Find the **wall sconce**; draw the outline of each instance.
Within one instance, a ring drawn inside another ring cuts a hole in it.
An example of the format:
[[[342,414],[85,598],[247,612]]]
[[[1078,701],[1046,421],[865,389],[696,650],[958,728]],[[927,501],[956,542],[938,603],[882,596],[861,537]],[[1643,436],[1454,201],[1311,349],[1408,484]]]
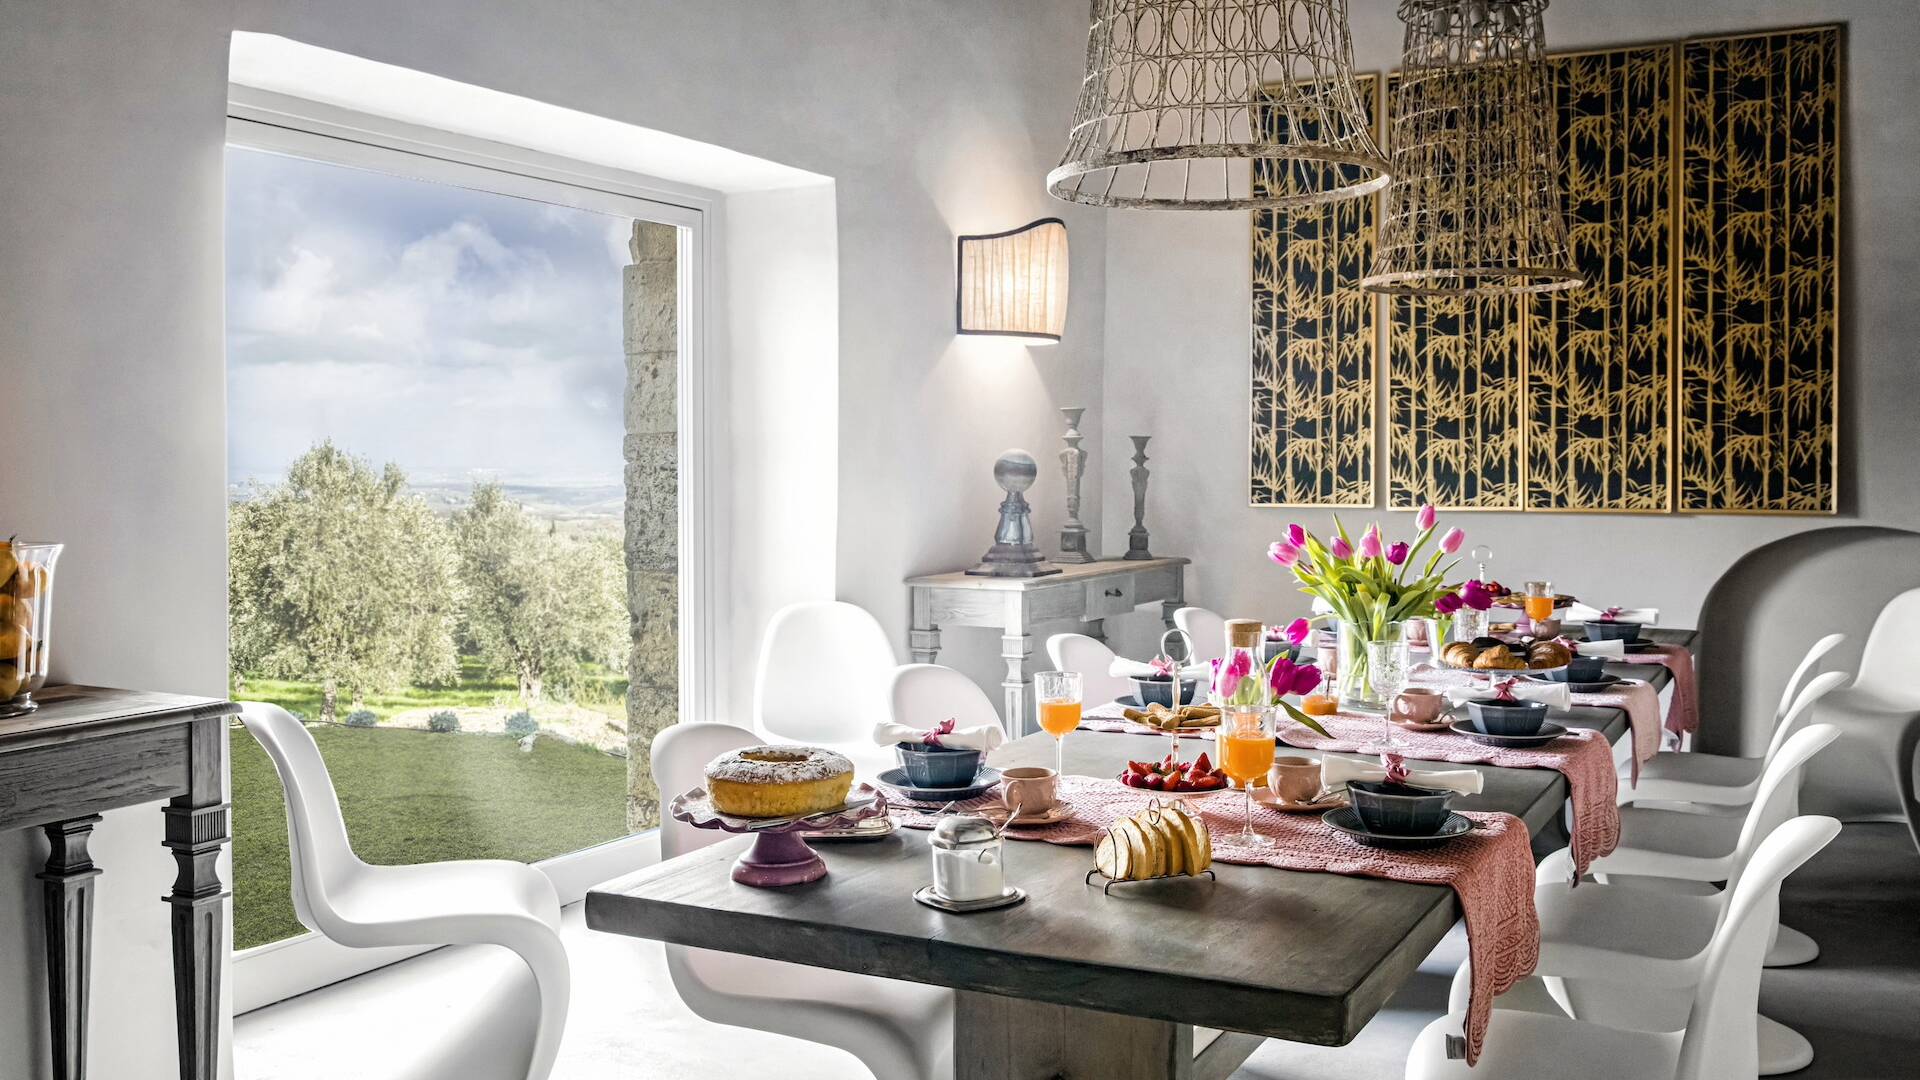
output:
[[[1059,218],[1045,218],[1006,232],[959,237],[956,296],[956,334],[1028,338],[1030,344],[1057,344],[1064,329],[1068,298],[1068,239],[1065,225]]]

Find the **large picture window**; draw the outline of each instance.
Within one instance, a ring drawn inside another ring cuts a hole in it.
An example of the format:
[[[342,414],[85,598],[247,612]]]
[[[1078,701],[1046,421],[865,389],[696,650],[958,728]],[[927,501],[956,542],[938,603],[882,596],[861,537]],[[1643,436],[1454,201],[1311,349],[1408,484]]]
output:
[[[235,145],[227,151],[228,445],[232,696],[276,703],[303,717],[328,763],[357,854],[375,864],[495,857],[539,863],[624,837],[629,833],[628,659],[631,654],[625,481],[634,271],[649,218],[599,197],[592,207]],[[262,749],[236,733],[233,750],[235,948],[250,949],[304,933],[291,907],[286,825],[280,785]]]

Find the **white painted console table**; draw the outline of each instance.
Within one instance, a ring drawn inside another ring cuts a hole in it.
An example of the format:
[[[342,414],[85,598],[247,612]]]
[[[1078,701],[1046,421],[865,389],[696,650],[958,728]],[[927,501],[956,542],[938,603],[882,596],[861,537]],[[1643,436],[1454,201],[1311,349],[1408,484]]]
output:
[[[1061,573],[1035,578],[1000,578],[953,572],[908,578],[912,606],[911,653],[915,662],[936,663],[943,629],[952,626],[1001,628],[1001,654],[1007,666],[1004,688],[1004,719],[1015,738],[1036,728],[1029,700],[1033,676],[1028,663],[1034,649],[1033,628],[1039,624],[1078,621],[1087,635],[1104,639],[1104,619],[1129,612],[1142,605],[1159,602],[1166,625],[1173,626],[1173,612],[1184,604],[1184,571],[1188,558],[1173,557],[1131,561],[1112,559],[1061,567]]]

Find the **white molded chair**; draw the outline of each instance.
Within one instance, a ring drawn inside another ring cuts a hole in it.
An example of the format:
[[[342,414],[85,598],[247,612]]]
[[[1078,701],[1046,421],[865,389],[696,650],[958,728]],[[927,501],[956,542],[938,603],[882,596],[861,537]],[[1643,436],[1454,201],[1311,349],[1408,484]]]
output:
[[[1618,1027],[1660,1031],[1677,1030],[1685,1025],[1689,1001],[1714,933],[1726,913],[1726,905],[1759,846],[1778,825],[1794,816],[1801,773],[1808,761],[1839,738],[1839,729],[1818,723],[1797,731],[1769,764],[1752,805],[1742,818],[1712,817],[1704,820],[1740,823],[1738,835],[1729,858],[1705,864],[1694,873],[1701,882],[1726,879],[1728,889],[1706,895],[1688,895],[1625,884],[1587,883],[1569,890],[1564,879],[1537,885],[1535,901],[1541,928],[1541,954],[1530,982],[1543,982],[1554,1011]],[[1812,1047],[1798,1033],[1763,1016],[1758,1019],[1761,1075],[1792,1071],[1811,1063]],[[1464,1009],[1470,985],[1470,969],[1464,964],[1453,981],[1452,1007]],[[1495,1007],[1538,1010],[1543,996],[1529,990],[1515,1002],[1502,994]],[[1626,864],[1645,867],[1651,863],[1635,860],[1648,853],[1625,850]],[[1674,811],[1655,811],[1675,820],[1698,817]],[[1596,871],[1614,857],[1594,861]],[[1552,857],[1564,868],[1567,860],[1558,853]]]
[[[282,782],[287,807],[294,909],[304,926],[348,947],[495,945],[511,950],[524,961],[537,991],[538,1007],[532,1016],[513,1010],[473,1029],[493,1047],[479,1058],[498,1062],[493,1077],[547,1080],[564,1034],[569,1004],[570,967],[559,933],[561,906],[546,874],[523,863],[501,860],[470,860],[398,866],[372,866],[358,859],[351,847],[333,785],[316,744],[301,722],[279,706],[245,702],[240,713],[245,727],[268,753]]]
[[[1810,648],[1785,685],[1774,719],[1774,729],[1764,757],[1752,758],[1696,752],[1663,751],[1641,766],[1638,787],[1621,786],[1620,802],[1687,802],[1720,807],[1743,807],[1751,802],[1765,767],[1792,733],[1795,725],[1787,721],[1803,682],[1819,661],[1845,640],[1845,635],[1836,633],[1823,637]]]
[[[891,722],[919,729],[930,728],[951,717],[960,729],[992,723],[1004,727],[994,703],[972,679],[953,669],[935,664],[910,664],[898,667],[892,673],[889,694],[889,709]]]
[[[1482,1055],[1474,1067],[1448,1056],[1449,1043],[1459,1039],[1466,1013],[1456,1010],[1428,1025],[1415,1040],[1407,1059],[1406,1080],[1634,1080],[1719,1080],[1755,1076],[1758,1071],[1757,1005],[1763,958],[1770,927],[1776,920],[1781,882],[1833,839],[1840,824],[1830,817],[1800,817],[1781,825],[1761,844],[1736,886],[1700,964],[1683,1031],[1661,1032],[1631,1030],[1544,1013],[1495,1008],[1490,1021]]]
[[[1195,606],[1178,608],[1173,615],[1176,627],[1186,633],[1193,644],[1195,661],[1217,659],[1225,654],[1225,617],[1209,609]]]
[[[855,1056],[880,1080],[948,1080],[952,1075],[953,992],[948,989],[748,956],[669,944],[665,947],[669,973],[680,996],[694,1012],[707,1020],[782,1034],[844,1049]],[[755,734],[737,726],[713,723],[684,723],[667,728],[653,741],[653,776],[665,798],[703,783],[704,766],[716,756],[761,741]],[[667,816],[661,829],[662,859],[670,859],[727,838],[723,832],[696,829]]]
[[[883,629],[872,615],[856,605],[837,601],[792,604],[775,613],[764,632],[758,658],[753,695],[753,723],[763,740],[826,746],[851,758],[859,774],[867,777],[894,764],[888,751],[873,745],[872,727],[886,714],[886,689],[897,659]]]
[[[1045,646],[1055,670],[1081,672],[1083,679],[1083,699],[1087,710],[1135,693],[1135,687],[1129,679],[1110,674],[1116,655],[1104,642],[1083,634],[1069,633],[1050,636]]]
[[[1866,640],[1855,683],[1829,700],[1825,718],[1842,729],[1842,741],[1819,771],[1824,808],[1830,807],[1843,819],[1904,819],[1916,846],[1920,849],[1920,799],[1916,795],[1916,751],[1920,749],[1920,688],[1913,676],[1920,668],[1920,588],[1896,595],[1878,614]]]

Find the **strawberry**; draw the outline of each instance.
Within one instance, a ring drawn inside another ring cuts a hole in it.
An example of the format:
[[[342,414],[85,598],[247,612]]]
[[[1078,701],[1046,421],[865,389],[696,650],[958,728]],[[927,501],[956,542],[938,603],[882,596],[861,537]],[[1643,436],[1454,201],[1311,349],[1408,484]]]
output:
[[[1141,776],[1145,775],[1155,767],[1149,763],[1137,761],[1128,761],[1128,770],[1131,774]]]
[[[1144,786],[1153,790],[1162,790],[1167,787],[1166,778],[1158,773],[1147,776],[1143,778]]]
[[[1206,752],[1202,751],[1193,764],[1193,772],[1200,774],[1205,774],[1213,772],[1213,767]]]

